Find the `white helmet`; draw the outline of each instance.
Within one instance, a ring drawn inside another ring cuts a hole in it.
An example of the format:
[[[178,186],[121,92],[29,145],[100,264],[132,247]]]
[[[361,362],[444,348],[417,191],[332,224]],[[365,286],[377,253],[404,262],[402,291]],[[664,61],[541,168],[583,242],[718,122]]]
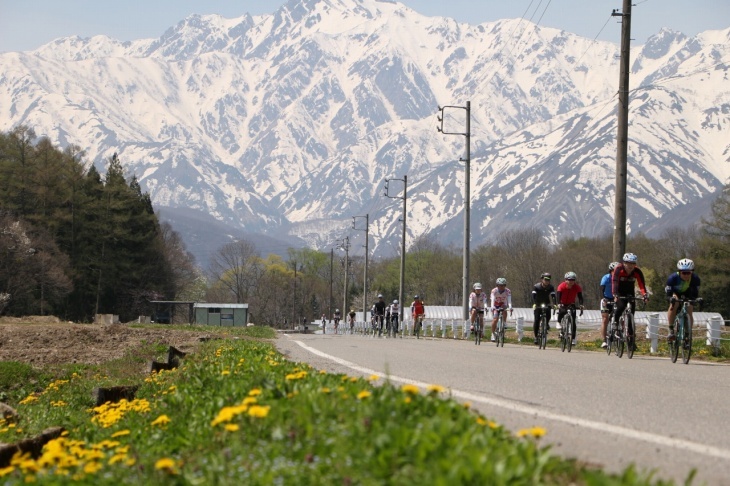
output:
[[[480,289],[481,291],[482,287],[481,283],[477,282],[478,283],[474,283],[473,288],[475,290]]]
[[[613,271],[619,264],[619,262],[611,262],[608,266],[609,271]]]
[[[507,281],[506,278],[500,277],[501,278],[497,278],[496,283],[498,285],[507,285]]]
[[[565,280],[576,280],[577,276],[576,276],[575,272],[570,271],[565,274],[564,277]]]
[[[393,302],[393,304],[398,304],[398,300],[396,298]]]
[[[638,258],[635,254],[631,253],[625,253],[622,258],[623,262],[632,263],[637,263]]]
[[[681,271],[690,271],[694,270],[694,263],[692,260],[688,259],[685,258],[678,261],[677,265],[677,269]]]

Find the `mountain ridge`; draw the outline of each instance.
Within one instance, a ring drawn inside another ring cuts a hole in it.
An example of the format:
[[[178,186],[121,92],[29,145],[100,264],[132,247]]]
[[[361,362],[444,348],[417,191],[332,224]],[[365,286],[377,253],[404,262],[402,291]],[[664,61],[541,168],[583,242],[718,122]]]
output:
[[[436,133],[437,105],[472,105],[472,242],[488,242],[496,230],[529,225],[542,227],[554,244],[563,237],[600,235],[612,227],[618,46],[515,19],[472,25],[441,17],[426,17],[398,3],[369,0],[292,0],[270,15],[229,19],[216,15],[190,15],[159,37],[122,43],[102,36],[56,40],[32,52],[0,54],[0,62],[10,67],[0,80],[0,129],[26,124],[60,144],[80,144],[97,166],[115,151],[158,206],[187,208],[205,213],[234,228],[279,238],[298,237],[314,248],[326,248],[348,231],[352,216],[370,214],[373,251],[378,255],[399,246],[401,205],[382,196],[383,179],[408,177],[408,245],[422,234],[433,233],[445,241],[463,238],[463,138]],[[672,209],[708,197],[730,178],[729,102],[730,29],[704,32],[692,38],[664,28],[644,45],[633,48],[629,157],[629,228],[636,232]],[[464,120],[449,116],[446,122],[459,132]]]

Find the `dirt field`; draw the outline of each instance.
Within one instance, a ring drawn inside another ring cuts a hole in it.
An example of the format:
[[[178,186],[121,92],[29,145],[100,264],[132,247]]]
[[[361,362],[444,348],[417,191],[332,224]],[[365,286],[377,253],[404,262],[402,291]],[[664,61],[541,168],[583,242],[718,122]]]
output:
[[[198,331],[169,330],[156,328],[132,328],[124,324],[106,325],[76,324],[61,322],[56,317],[43,317],[13,318],[5,317],[0,319],[0,361],[17,361],[39,366],[66,363],[97,364],[124,356],[127,350],[139,347],[142,343],[159,343],[173,346],[185,352],[191,352],[200,342],[199,338],[208,334]]]

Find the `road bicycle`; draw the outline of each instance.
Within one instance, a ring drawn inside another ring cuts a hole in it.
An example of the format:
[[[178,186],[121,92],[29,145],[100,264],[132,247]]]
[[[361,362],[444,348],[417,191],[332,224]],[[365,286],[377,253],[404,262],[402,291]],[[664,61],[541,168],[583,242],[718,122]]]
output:
[[[349,315],[349,322],[350,334],[352,335],[354,334],[355,320],[355,315]]]
[[[696,303],[701,305],[703,299],[699,298],[693,300],[680,297],[679,301],[680,305],[680,309],[675,318],[674,324],[674,328],[676,332],[675,339],[668,341],[671,359],[674,364],[677,360],[680,348],[681,348],[683,364],[689,364],[692,348],[692,323],[688,311],[688,307]]]
[[[609,306],[609,310],[606,335],[606,353],[610,356],[615,347],[618,343],[616,335],[617,328],[614,322],[614,315],[615,303],[612,301],[605,304]]]
[[[389,331],[389,336],[392,336],[394,338],[399,336],[399,314],[391,314],[390,318]]]
[[[622,358],[625,348],[629,359],[633,357],[636,346],[635,337],[635,327],[634,314],[636,297],[632,295],[630,296],[619,296],[618,298],[626,302],[627,304],[623,312],[619,318],[618,326],[616,329],[615,324],[612,319],[612,327],[615,331],[614,339],[616,347],[616,356]]]
[[[420,340],[420,333],[422,329],[423,325],[423,320],[425,316],[422,314],[417,316],[414,322],[414,332],[418,340],[419,338]]]
[[[484,312],[483,310],[477,310],[474,322],[475,341],[475,345],[481,345],[481,338],[483,330],[483,326]]]
[[[381,338],[383,331],[384,319],[384,315],[377,315],[374,317],[374,332],[377,328],[377,336]],[[372,335],[375,336],[375,331]]]
[[[540,317],[538,331],[538,344],[540,349],[545,349],[546,347],[549,328],[548,321],[548,317],[547,313],[551,312],[550,307],[544,304],[541,304],[540,309]]]
[[[571,352],[573,339],[575,338],[575,323],[573,317],[573,313],[575,312],[576,308],[575,304],[570,304],[565,306],[567,312],[561,321],[561,331],[560,333],[561,349],[564,353],[567,348],[567,352]],[[581,307],[580,313],[581,317],[583,314],[583,310]]]
[[[506,309],[502,308],[497,309],[498,314],[498,318],[495,332],[496,336],[495,340],[497,347],[503,347],[505,338],[506,318],[504,317],[504,313]]]

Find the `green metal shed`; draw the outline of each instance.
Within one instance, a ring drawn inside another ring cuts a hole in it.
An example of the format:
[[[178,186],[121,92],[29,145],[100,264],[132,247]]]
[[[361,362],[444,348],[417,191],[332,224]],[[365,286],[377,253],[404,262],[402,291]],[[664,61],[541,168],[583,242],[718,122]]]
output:
[[[212,303],[195,303],[194,306],[196,324],[223,326],[246,326],[248,319],[248,304]]]

